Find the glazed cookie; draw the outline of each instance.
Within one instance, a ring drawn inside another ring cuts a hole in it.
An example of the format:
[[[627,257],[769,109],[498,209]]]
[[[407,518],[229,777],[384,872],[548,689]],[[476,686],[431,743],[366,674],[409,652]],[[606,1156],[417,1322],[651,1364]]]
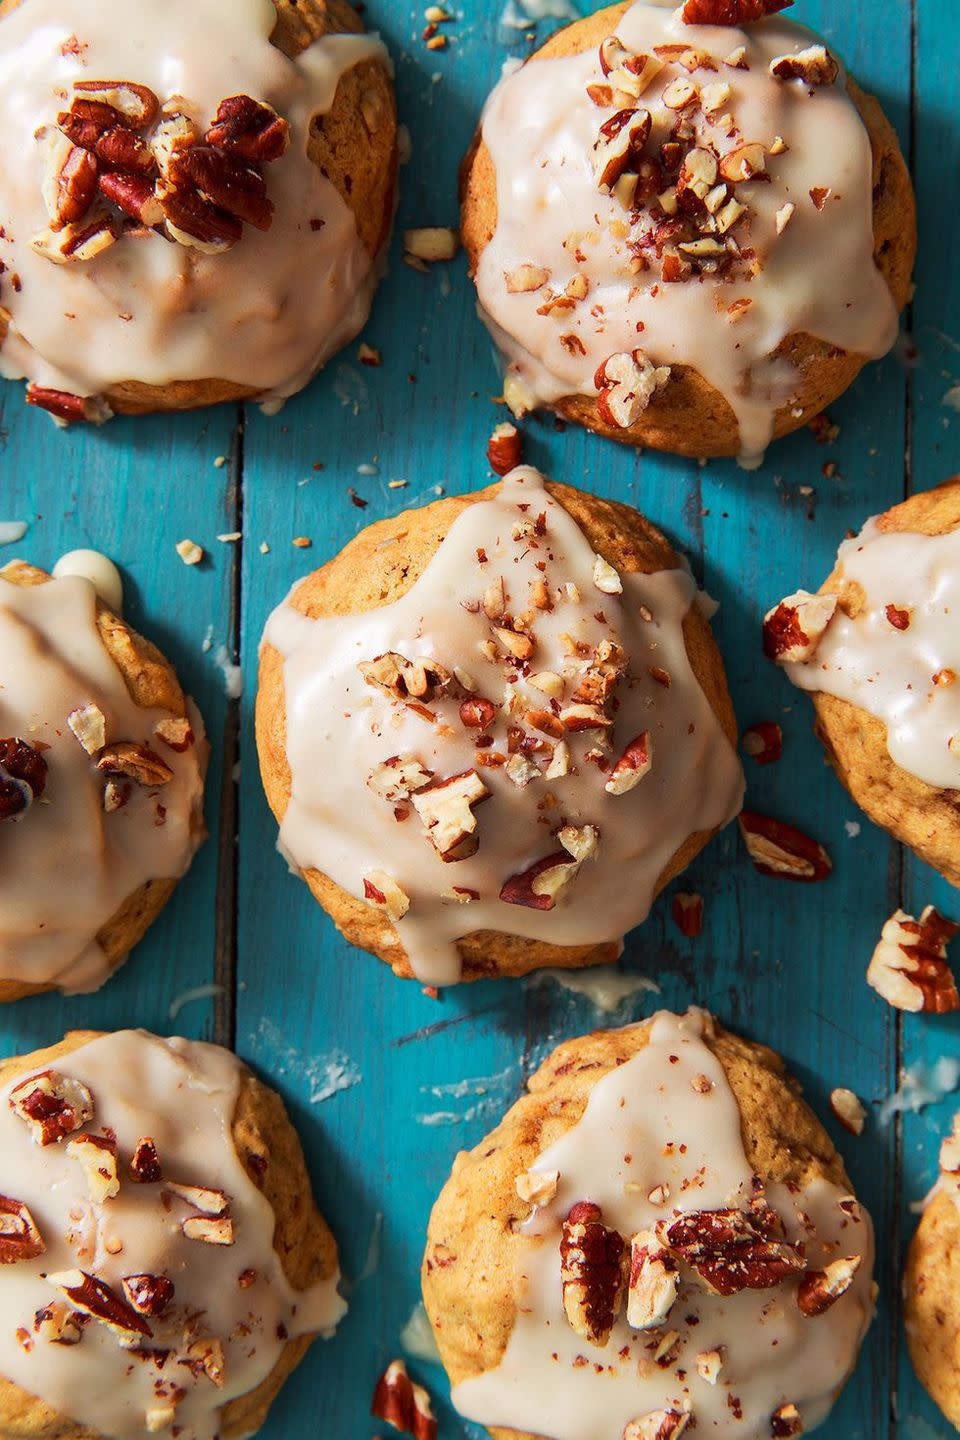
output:
[[[0,1065],[0,1151],[6,1161],[0,1242],[0,1435],[54,1440],[128,1440],[158,1434],[194,1440],[248,1436],[261,1426],[279,1390],[317,1333],[331,1334],[346,1308],[337,1291],[339,1275],[335,1242],[315,1206],[298,1139],[278,1095],[260,1083],[233,1055],[217,1046],[124,1031],[106,1035],[74,1032],[56,1046]]]
[[[348,0],[92,0],[79,11],[64,0],[0,0],[0,117],[8,149],[0,180],[2,288],[0,292],[0,374],[28,379],[27,399],[62,420],[105,420],[113,413],[187,409],[224,400],[255,398],[276,409],[357,333],[366,321],[393,217],[397,127],[389,58],[379,38],[368,36]]]
[[[860,91],[813,33],[777,15],[740,27],[737,21],[784,8],[791,0],[689,0],[676,11],[642,0],[608,7],[562,30],[492,92],[463,171],[462,233],[485,321],[507,365],[504,395],[516,415],[542,404],[612,439],[697,457],[739,454],[746,465],[758,464],[769,441],[806,423],[848,387],[866,360],[886,354],[897,334],[897,313],[907,298],[916,243],[914,197],[896,137],[876,100]]]
[[[905,1323],[908,1347],[918,1378],[947,1418],[960,1431],[960,1117],[955,1118],[952,1135],[940,1147],[940,1179],[927,1202],[907,1255],[904,1281]]]
[[[837,565],[816,596],[800,590],[771,611],[764,622],[764,648],[797,686],[813,693],[818,734],[841,781],[869,817],[907,845],[955,885],[960,883],[960,640],[955,619],[960,610],[960,480],[954,479],[931,491],[920,493],[867,522],[859,535],[840,544]]]
[[[751,1440],[803,1434],[822,1422],[851,1371],[872,1316],[873,1233],[870,1218],[859,1207],[835,1149],[774,1052],[726,1033],[701,1011],[682,1017],[662,1012],[647,1022],[564,1042],[529,1081],[529,1092],[473,1151],[459,1155],[431,1217],[422,1274],[424,1299],[459,1413],[488,1427],[497,1440],[593,1440],[674,1440],[684,1432]]]
[[[16,561],[0,571],[0,829],[3,833],[3,883],[0,895],[0,1002],[55,987],[70,992],[95,990],[124,959],[160,912],[204,837],[202,806],[207,747],[200,719],[165,658],[98,599],[91,581],[75,574],[53,579],[41,570]]]
[[[261,657],[256,729],[264,786],[280,827],[280,847],[349,941],[376,953],[400,974],[436,983],[606,962],[618,956],[624,934],[645,918],[655,895],[741,807],[743,783],[723,668],[690,577],[663,536],[634,510],[548,482],[533,469],[517,468],[499,485],[379,522],[363,531],[339,556],[299,584],[267,623]]]

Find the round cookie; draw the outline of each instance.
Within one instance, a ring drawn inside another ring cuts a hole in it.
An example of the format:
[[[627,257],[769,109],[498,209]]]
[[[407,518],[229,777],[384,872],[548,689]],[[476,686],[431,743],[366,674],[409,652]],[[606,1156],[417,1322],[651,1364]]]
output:
[[[530,1079],[527,1093],[474,1149],[459,1155],[431,1216],[422,1273],[424,1299],[459,1413],[488,1427],[495,1440],[530,1440],[541,1434],[572,1440],[602,1432],[632,1440],[672,1440],[686,1429],[750,1439],[807,1432],[822,1420],[851,1370],[872,1313],[873,1228],[853,1197],[841,1159],[774,1052],[725,1032],[701,1011],[682,1017],[662,1013],[638,1025],[588,1035],[562,1044]]]
[[[335,1240],[317,1211],[299,1142],[279,1096],[221,1047],[130,1032],[73,1032],[55,1046],[0,1065],[0,1129],[10,1169],[0,1282],[5,1325],[0,1344],[0,1428],[6,1434],[76,1440],[116,1434],[218,1433],[230,1439],[257,1431],[281,1387],[318,1332],[330,1334],[346,1308],[336,1291],[339,1275]],[[37,1106],[33,1078],[55,1098]],[[102,1242],[90,1244],[89,1221]]]
[[[840,780],[870,818],[908,846],[955,885],[960,885],[960,687],[960,650],[952,617],[960,600],[960,480],[953,479],[932,490],[918,493],[868,522],[859,536],[841,545],[837,565],[820,589],[820,596],[837,598],[819,609],[802,590],[769,613],[765,625],[765,648],[797,684],[813,693],[817,733]],[[799,649],[788,622],[798,603],[804,608]]]
[[[622,935],[646,916],[653,898],[740,807],[743,776],[733,748],[736,731],[721,661],[689,578],[665,538],[635,510],[549,482],[521,467],[499,485],[378,522],[364,530],[334,559],[300,583],[267,624],[262,648],[256,718],[261,771],[268,800],[281,826],[280,847],[349,941],[380,956],[398,973],[432,983],[610,962],[619,953]]]
[[[887,353],[897,333],[896,313],[907,301],[916,243],[915,209],[910,180],[893,130],[876,100],[848,81],[814,34],[777,15],[753,25],[696,25],[643,1],[606,7],[558,32],[494,92],[462,171],[462,234],[485,319],[508,364],[504,395],[517,414],[540,403],[608,438],[696,457],[735,455],[756,464],[768,442],[807,423],[850,385],[867,358]],[[780,78],[768,70],[784,58],[792,67]],[[682,249],[683,244],[713,247],[706,256]]]
[[[0,296],[0,360],[5,374],[28,378],[27,399],[65,421],[106,419],[115,412],[171,411],[252,397],[277,408],[360,330],[367,317],[394,214],[397,159],[396,110],[387,52],[345,0],[244,0],[239,7],[220,0],[148,0],[137,7],[137,34],[130,33],[130,7],[104,0],[80,20],[59,0],[1,0],[0,67],[12,134],[26,125],[17,167],[7,167],[0,191],[6,226],[6,276]],[[49,25],[50,83],[17,67],[25,36]],[[134,87],[103,92],[92,87],[98,74],[122,75]],[[183,94],[166,94],[170,73],[177,73]],[[123,112],[111,119],[104,102]]]
[[[952,1136],[943,1142],[940,1154],[940,1182],[927,1202],[907,1254],[904,1275],[905,1324],[908,1347],[918,1378],[948,1420],[960,1431],[960,1309],[957,1298],[960,1293],[960,1128],[955,1120]]]
[[[173,668],[156,648],[99,601],[90,582],[76,575],[56,579],[37,568],[17,561],[0,570],[0,826],[4,833],[4,889],[0,909],[0,1002],[55,988],[70,991],[96,989],[123,960],[157,917],[205,836],[202,809],[207,746],[199,716],[183,693]]]

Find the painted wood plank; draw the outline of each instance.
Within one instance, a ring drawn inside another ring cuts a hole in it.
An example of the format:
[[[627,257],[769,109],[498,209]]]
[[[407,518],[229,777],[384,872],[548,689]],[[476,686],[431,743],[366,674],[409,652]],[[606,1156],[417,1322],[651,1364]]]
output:
[[[216,942],[213,899],[216,883],[226,698],[220,673],[213,661],[216,644],[229,638],[232,547],[218,545],[215,536],[233,528],[233,481],[231,467],[214,468],[215,456],[229,455],[236,415],[224,409],[199,417],[114,421],[102,430],[57,431],[47,416],[24,406],[21,386],[0,386],[0,518],[30,521],[24,540],[0,552],[0,564],[16,555],[50,570],[62,552],[80,547],[98,548],[116,560],[124,580],[127,617],[164,651],[202,710],[213,744],[206,810],[210,837],[162,916],[124,968],[95,996],[68,999],[46,996],[0,1008],[0,1050],[8,1055],[51,1043],[68,1028],[140,1025],[165,1033],[174,1029],[192,1036],[212,1035],[213,1007],[210,1001],[190,1003],[171,1023],[170,1008],[178,996],[213,979]],[[188,572],[173,548],[186,535],[205,545],[209,558]],[[204,651],[208,630],[215,644]]]

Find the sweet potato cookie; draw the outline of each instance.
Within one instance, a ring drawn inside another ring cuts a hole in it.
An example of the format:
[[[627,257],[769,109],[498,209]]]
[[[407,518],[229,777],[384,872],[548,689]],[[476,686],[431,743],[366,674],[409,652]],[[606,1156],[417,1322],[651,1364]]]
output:
[[[625,1029],[599,1032],[562,1044],[531,1078],[527,1093],[475,1149],[459,1155],[431,1216],[422,1273],[424,1300],[460,1414],[486,1425],[496,1440],[531,1440],[540,1434],[579,1440],[601,1433],[631,1440],[675,1440],[685,1429],[752,1439],[803,1434],[822,1421],[851,1370],[872,1314],[873,1228],[853,1197],[840,1157],[774,1052],[726,1033],[701,1011],[681,1017],[664,1013]]]
[[[198,715],[185,697],[173,669],[156,648],[105,607],[86,580],[74,577],[54,580],[43,570],[17,562],[0,571],[0,824],[4,832],[4,873],[0,909],[0,1002],[51,989],[95,989],[126,957],[165,905],[205,835],[202,806],[207,747]]]
[[[947,1419],[960,1431],[960,1249],[960,1127],[955,1120],[952,1136],[943,1142],[940,1154],[941,1181],[928,1202],[907,1254],[904,1279],[905,1325],[909,1352],[918,1377]]]
[[[364,35],[362,22],[348,0],[262,0],[228,15],[220,0],[143,0],[133,10],[121,0],[79,18],[58,0],[4,0],[0,7],[0,105],[16,161],[4,166],[0,190],[7,245],[0,303],[0,343],[9,373],[21,372],[28,380],[27,398],[62,420],[105,420],[112,413],[186,409],[226,400],[257,398],[276,405],[301,387],[365,323],[394,212],[398,129],[388,56],[380,41]],[[44,25],[50,43],[48,83],[17,66],[24,43]],[[178,75],[182,94],[168,94],[169,75]]]
[[[298,1138],[277,1095],[221,1048],[127,1031],[106,1035],[74,1031],[57,1045],[0,1065],[0,1130],[7,1169],[0,1291],[6,1326],[0,1340],[0,1435],[57,1440],[92,1440],[115,1434],[219,1433],[231,1440],[259,1429],[273,1400],[318,1331],[330,1332],[343,1313],[335,1242],[315,1206]]]
[[[541,403],[609,438],[691,456],[738,455],[755,464],[769,441],[806,423],[849,386],[866,360],[890,349],[908,292],[916,242],[914,199],[895,134],[876,100],[859,89],[812,33],[779,16],[745,26],[684,23],[682,13],[642,3],[610,6],[561,30],[494,91],[462,171],[462,233],[485,319],[507,363],[505,396],[516,414]]]
[[[869,817],[907,845],[955,885],[960,885],[960,646],[956,621],[960,599],[960,481],[953,479],[933,490],[919,493],[868,522],[859,536],[840,545],[837,565],[815,598],[801,590],[770,612],[765,623],[766,652],[785,667],[792,681],[813,693],[816,730],[841,781]]]
[[[267,624],[261,655],[256,731],[264,786],[281,828],[281,846],[348,940],[380,956],[398,973],[431,983],[602,963],[618,955],[622,936],[646,916],[654,896],[739,809],[743,776],[734,752],[735,726],[720,658],[686,572],[664,537],[633,509],[551,483],[522,467],[485,492],[441,501],[368,527],[334,559],[298,585]]]

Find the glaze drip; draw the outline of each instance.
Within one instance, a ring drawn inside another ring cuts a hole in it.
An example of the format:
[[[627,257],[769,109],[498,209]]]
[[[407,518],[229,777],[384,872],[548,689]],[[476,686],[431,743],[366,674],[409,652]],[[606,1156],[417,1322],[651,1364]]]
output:
[[[771,1416],[781,1405],[797,1406],[805,1433],[823,1421],[852,1367],[872,1314],[873,1233],[869,1218],[850,1197],[823,1180],[795,1193],[780,1185],[768,1185],[765,1199],[782,1217],[789,1242],[805,1241],[805,1263],[813,1268],[847,1255],[863,1257],[852,1286],[824,1314],[808,1319],[798,1308],[796,1282],[724,1296],[711,1294],[682,1266],[679,1293],[664,1324],[647,1331],[634,1330],[621,1315],[606,1345],[599,1350],[573,1332],[564,1314],[559,1253],[561,1227],[572,1206],[588,1200],[601,1207],[604,1223],[628,1238],[672,1216],[731,1206],[746,1210],[757,1192],[741,1139],[741,1113],[722,1067],[703,1039],[711,1022],[701,1011],[681,1017],[662,1012],[649,1021],[649,1042],[637,1055],[595,1084],[581,1120],[535,1161],[532,1176],[560,1173],[557,1194],[521,1227],[526,1242],[517,1257],[517,1314],[500,1366],[454,1387],[454,1405],[468,1420],[562,1440],[606,1440],[626,1434],[629,1423],[663,1411],[695,1422],[695,1432],[757,1440],[790,1430],[771,1430]],[[629,1435],[680,1434],[679,1430],[640,1427]]]
[[[685,25],[677,12],[640,1],[624,14],[602,65],[597,48],[569,57],[534,59],[496,86],[483,115],[482,132],[497,174],[497,225],[479,261],[476,277],[482,314],[508,364],[505,394],[517,411],[577,394],[612,398],[608,424],[632,424],[674,364],[693,367],[722,395],[737,416],[743,463],[757,464],[771,437],[775,411],[796,398],[802,375],[778,349],[787,337],[801,332],[869,358],[887,353],[897,333],[896,307],[873,258],[872,164],[870,140],[841,76],[834,82],[813,84],[774,77],[770,64],[817,43],[814,34],[778,16],[746,28]],[[677,173],[650,165],[664,144],[673,144],[680,124],[684,151],[694,146],[690,188],[678,198]],[[689,203],[710,234],[673,235]],[[620,390],[600,383],[610,356]],[[627,363],[639,345],[643,356],[639,374]],[[638,56],[648,63],[642,82],[636,79]],[[758,168],[761,180],[738,178]]]
[[[459,516],[416,584],[395,603],[354,616],[308,619],[287,600],[269,619],[263,640],[284,656],[286,747],[293,788],[280,828],[280,847],[299,871],[315,870],[386,912],[419,979],[443,985],[460,977],[457,938],[486,929],[567,945],[616,941],[647,916],[663,868],[689,836],[728,823],[742,803],[742,769],[689,665],[682,626],[697,590],[686,571],[619,575],[594,554],[579,526],[548,493],[538,472],[522,467],[511,472],[494,498],[471,505]]]

